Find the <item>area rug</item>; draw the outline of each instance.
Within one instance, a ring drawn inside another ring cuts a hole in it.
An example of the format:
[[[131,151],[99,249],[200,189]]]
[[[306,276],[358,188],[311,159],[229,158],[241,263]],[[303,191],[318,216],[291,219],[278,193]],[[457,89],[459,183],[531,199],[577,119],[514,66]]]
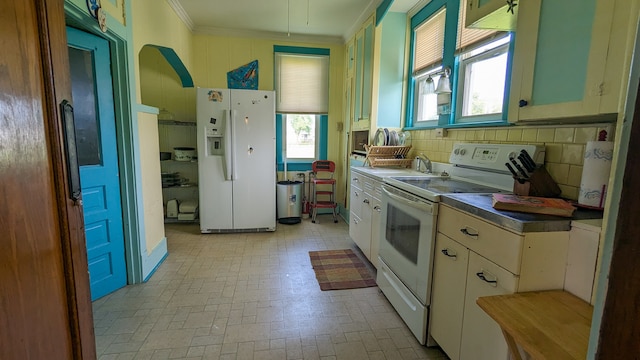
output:
[[[321,291],[359,288],[376,286],[375,280],[364,263],[360,259],[351,249],[344,249],[342,250],[312,251],[309,252],[311,263],[316,275]]]

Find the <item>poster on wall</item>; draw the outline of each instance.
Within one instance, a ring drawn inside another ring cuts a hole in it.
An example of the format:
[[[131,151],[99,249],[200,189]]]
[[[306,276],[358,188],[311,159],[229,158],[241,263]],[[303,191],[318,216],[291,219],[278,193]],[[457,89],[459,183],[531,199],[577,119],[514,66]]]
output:
[[[231,71],[227,72],[227,80],[229,89],[247,89],[258,90],[258,59],[251,62]]]

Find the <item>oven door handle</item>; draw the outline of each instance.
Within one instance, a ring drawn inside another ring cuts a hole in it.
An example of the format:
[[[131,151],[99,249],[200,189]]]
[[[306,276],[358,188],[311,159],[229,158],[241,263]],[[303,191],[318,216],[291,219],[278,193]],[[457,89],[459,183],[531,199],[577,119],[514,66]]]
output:
[[[383,185],[382,189],[385,194],[391,198],[397,201],[401,202],[419,210],[424,211],[430,214],[434,213],[433,205],[429,203],[422,201],[417,201],[389,192]]]

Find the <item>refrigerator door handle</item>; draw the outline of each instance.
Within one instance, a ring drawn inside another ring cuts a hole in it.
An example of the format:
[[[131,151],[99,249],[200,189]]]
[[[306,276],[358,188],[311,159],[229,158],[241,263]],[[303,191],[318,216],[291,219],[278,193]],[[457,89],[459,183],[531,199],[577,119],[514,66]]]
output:
[[[231,130],[232,146],[231,152],[232,160],[232,179],[237,181],[238,177],[237,171],[236,152],[237,148],[236,139],[236,116],[237,110],[230,110],[231,118]]]
[[[225,147],[224,164],[224,172],[225,180],[230,181],[232,180],[232,158],[231,160],[233,146],[232,145],[232,135],[231,120],[229,114],[229,110],[223,110],[224,122],[225,129],[224,140]]]

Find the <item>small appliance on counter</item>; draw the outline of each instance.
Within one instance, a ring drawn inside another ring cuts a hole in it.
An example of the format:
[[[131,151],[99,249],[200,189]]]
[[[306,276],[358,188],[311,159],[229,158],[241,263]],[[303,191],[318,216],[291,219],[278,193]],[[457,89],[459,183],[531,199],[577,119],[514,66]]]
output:
[[[167,201],[166,210],[166,217],[169,218],[178,218],[178,204],[179,204],[177,199],[172,199]]]
[[[179,211],[177,216],[178,220],[183,221],[192,221],[197,219],[198,215],[198,200],[183,200],[179,205]]]

